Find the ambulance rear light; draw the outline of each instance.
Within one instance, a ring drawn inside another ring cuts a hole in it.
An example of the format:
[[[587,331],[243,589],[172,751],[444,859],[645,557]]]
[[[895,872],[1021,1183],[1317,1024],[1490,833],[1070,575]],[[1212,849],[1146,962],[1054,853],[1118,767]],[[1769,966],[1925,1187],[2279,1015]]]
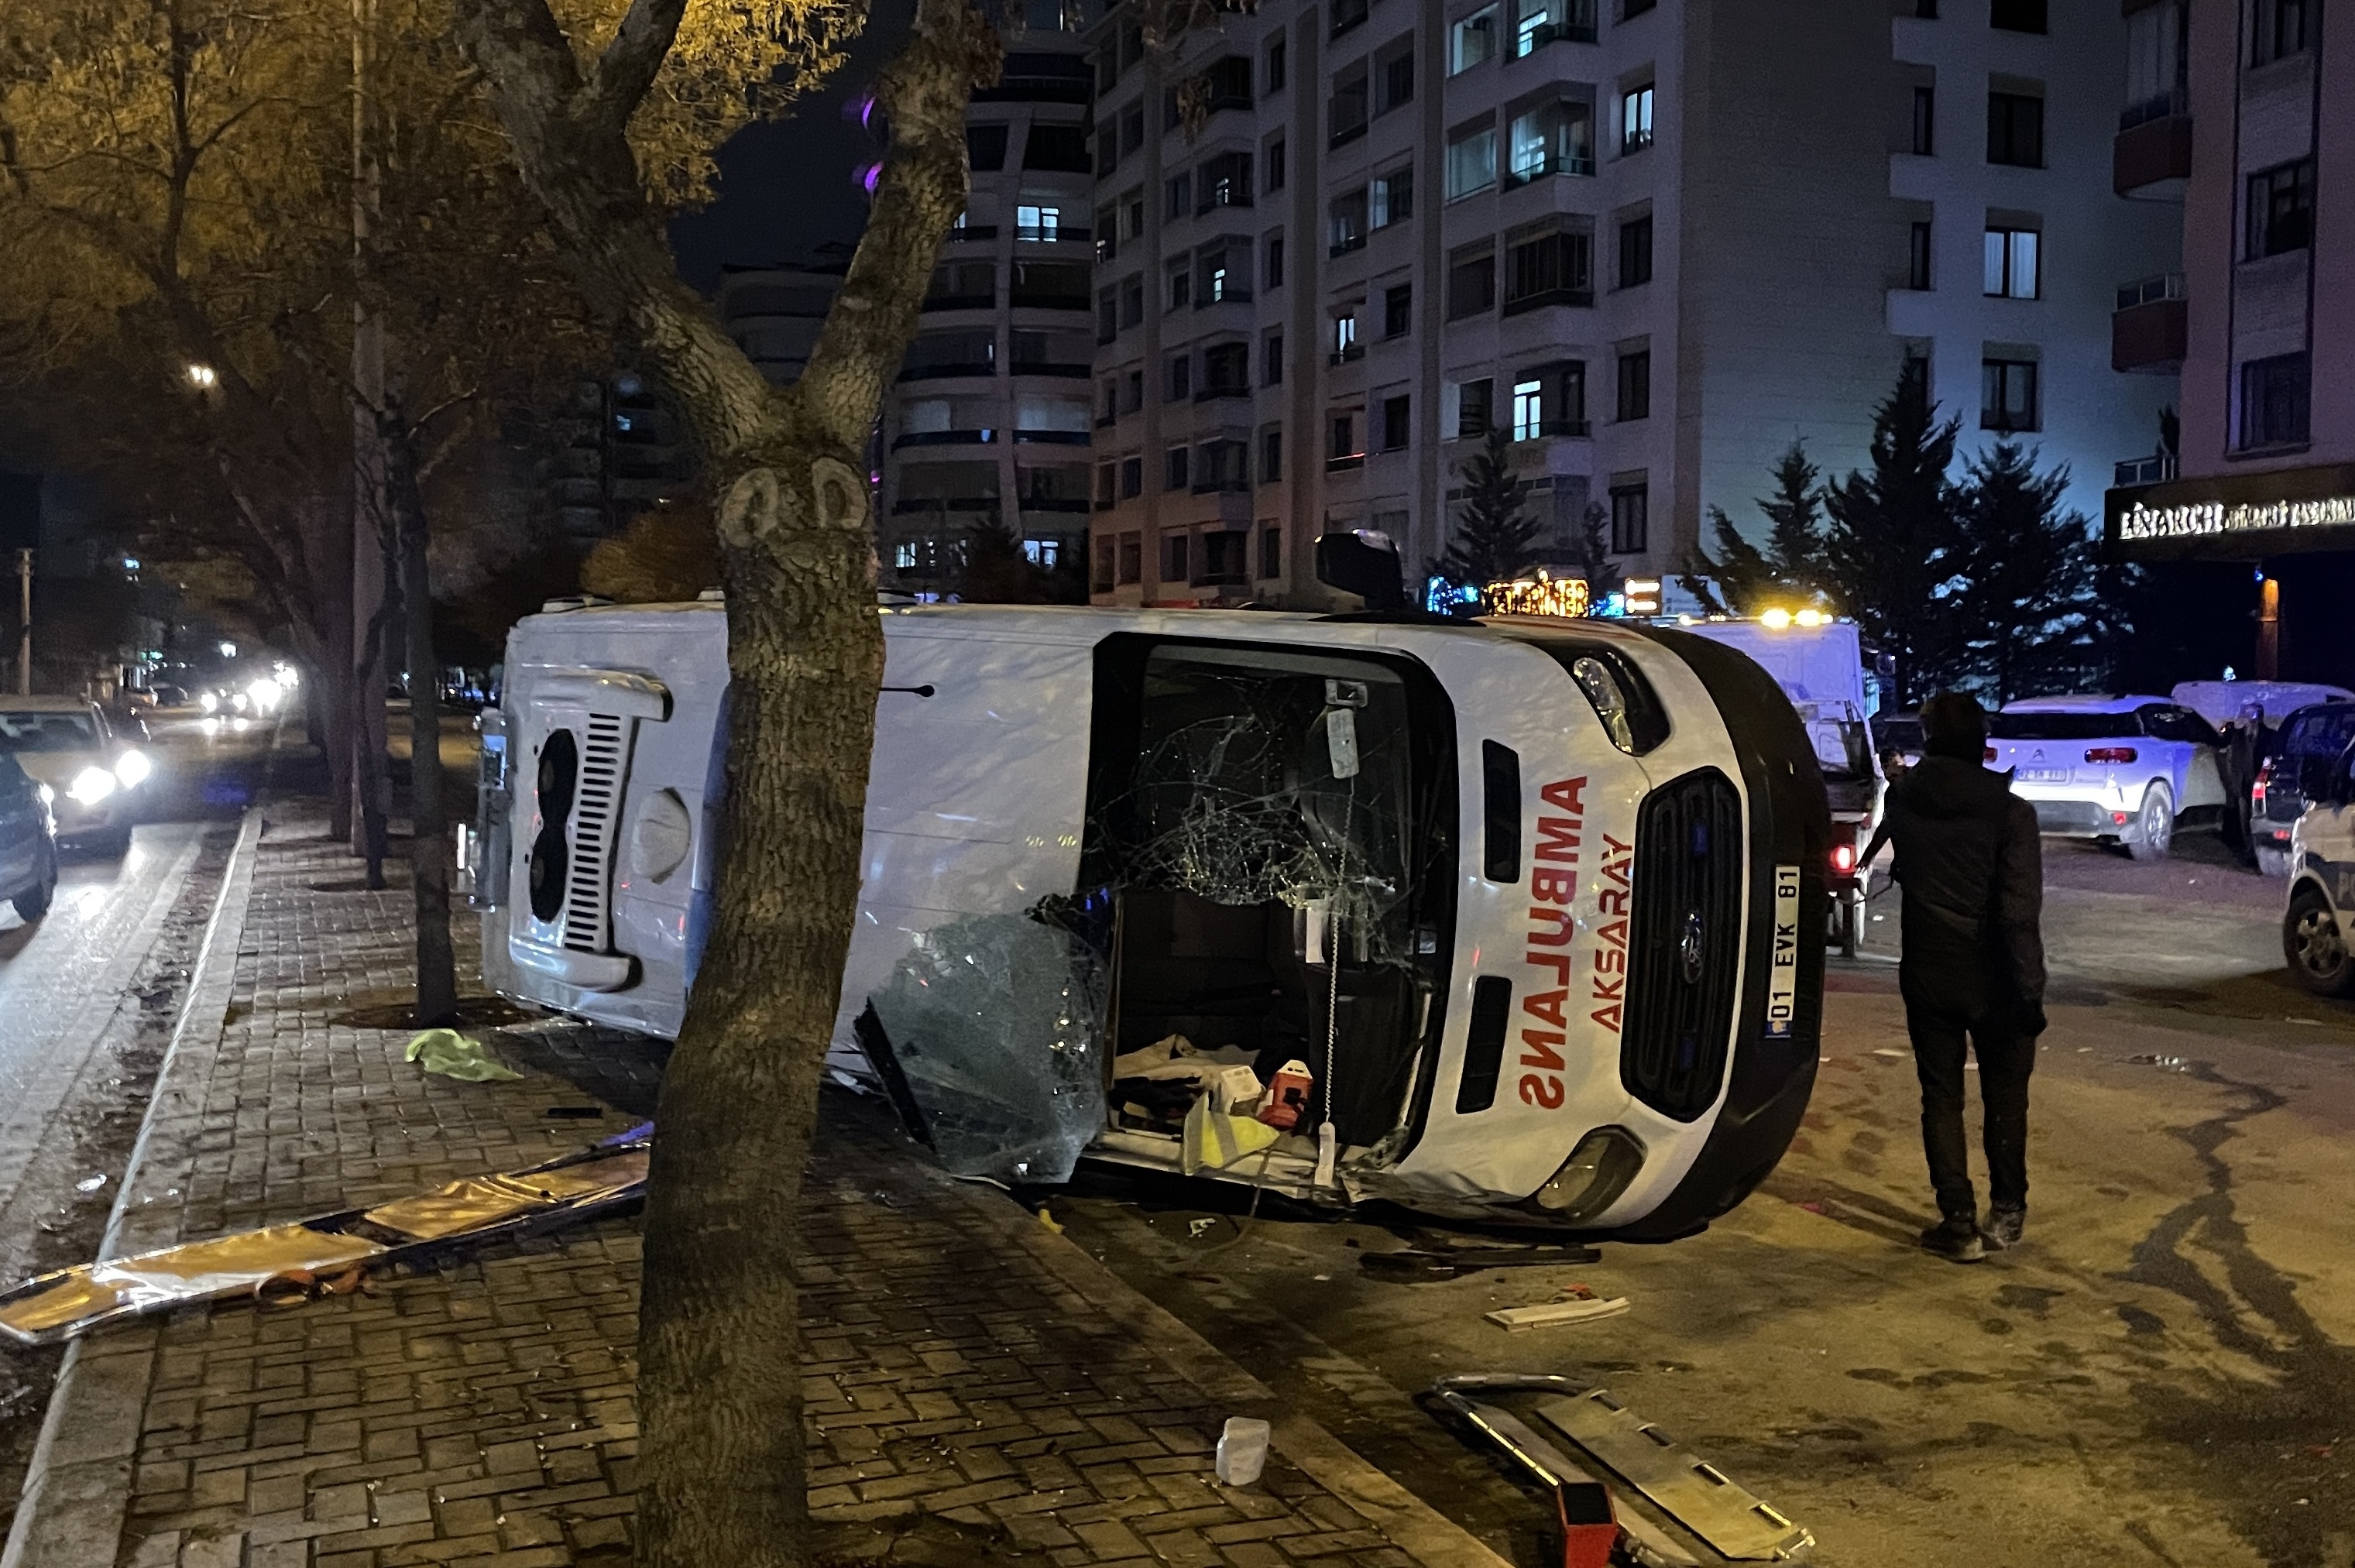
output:
[[[1995,747],[1990,745],[1984,748],[1983,763],[1991,763],[1997,761],[1998,753]]]
[[[1573,1225],[1593,1221],[1618,1200],[1640,1171],[1645,1157],[1644,1146],[1631,1134],[1616,1126],[1595,1129],[1585,1136],[1556,1173],[1530,1199],[1534,1207],[1557,1221]]]
[[[2094,764],[2132,764],[2137,760],[2137,751],[2131,747],[2094,747],[2085,751],[2083,754],[2085,763]]]
[[[1858,855],[1857,847],[1851,842],[1843,842],[1834,845],[1831,853],[1831,865],[1835,873],[1843,876],[1850,875],[1856,869]]]

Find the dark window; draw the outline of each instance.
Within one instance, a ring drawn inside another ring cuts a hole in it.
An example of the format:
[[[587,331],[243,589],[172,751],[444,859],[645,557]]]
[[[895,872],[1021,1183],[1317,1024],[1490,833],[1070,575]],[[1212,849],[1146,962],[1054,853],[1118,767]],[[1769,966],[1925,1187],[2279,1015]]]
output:
[[[1117,295],[1114,289],[1106,288],[1098,293],[1098,325],[1097,339],[1100,344],[1108,344],[1114,340],[1119,329]]]
[[[1181,444],[1169,447],[1165,451],[1165,490],[1181,490],[1188,487],[1190,448]]]
[[[1328,457],[1336,460],[1362,456],[1362,449],[1356,433],[1356,420],[1354,414],[1344,412],[1332,415],[1329,421],[1328,443]]]
[[[1653,270],[1653,222],[1650,214],[1622,221],[1618,230],[1618,286],[1623,289],[1651,282]]]
[[[1900,372],[1901,379],[1909,390],[1927,394],[1930,383],[1930,361],[1925,351],[1909,346],[1901,361]]]
[[[1206,212],[1220,207],[1249,208],[1252,203],[1252,161],[1248,154],[1237,152],[1220,155],[1209,160],[1199,169],[1199,211]]]
[[[2252,42],[2252,65],[2262,64],[2299,53],[2307,47],[2310,25],[2309,15],[2311,0],[2254,0],[2254,25]]]
[[[1241,342],[1217,344],[1204,350],[1203,357],[1203,391],[1214,395],[1229,395],[1249,391],[1248,344]]]
[[[1273,522],[1263,525],[1261,539],[1261,562],[1260,574],[1263,579],[1273,580],[1282,577],[1283,559],[1282,540],[1283,533],[1281,526]]]
[[[1617,362],[1617,420],[1625,421],[1647,418],[1649,411],[1649,379],[1650,359],[1648,348],[1620,353]]]
[[[1452,320],[1485,312],[1495,307],[1495,261],[1492,252],[1484,250],[1476,254],[1457,257],[1451,262],[1448,276],[1448,316]]]
[[[1120,494],[1124,498],[1135,498],[1142,494],[1142,458],[1137,456],[1130,456],[1120,461]],[[1124,576],[1124,581],[1135,581]]]
[[[1511,1018],[1512,982],[1504,977],[1487,976],[1476,977],[1466,1040],[1465,1063],[1459,1079],[1455,1109],[1459,1115],[1488,1110],[1495,1102]]]
[[[2047,0],[1990,0],[1990,24],[1994,28],[2037,34],[2047,32]]]
[[[2029,167],[2043,167],[2043,100],[2038,96],[1992,91],[1988,94],[1987,161],[1992,164]]]
[[[2240,448],[2304,443],[2309,440],[2309,356],[2304,352],[2247,362],[2241,369]]]
[[[1614,486],[1610,489],[1612,551],[1617,554],[1641,553],[1647,549],[1648,519],[1648,484],[1639,482]]]
[[[1405,52],[1385,60],[1380,68],[1380,100],[1377,112],[1386,112],[1411,101],[1414,95],[1414,61],[1412,52]]]
[[[1529,238],[1509,247],[1507,255],[1504,309],[1507,314],[1547,304],[1589,304],[1592,299],[1590,267],[1591,237],[1583,233],[1556,230]]]
[[[1381,405],[1381,449],[1387,451],[1398,450],[1408,445],[1411,431],[1411,403],[1409,396],[1403,394],[1385,399]]]
[[[1238,529],[1214,529],[1204,532],[1199,539],[1200,559],[1194,582],[1203,585],[1237,585],[1250,581],[1248,557],[1249,532]]]
[[[1141,411],[1145,402],[1144,389],[1145,377],[1142,368],[1131,368],[1124,373],[1123,386],[1123,412],[1134,412]]]
[[[1168,264],[1166,276],[1166,292],[1165,309],[1172,311],[1188,306],[1192,302],[1192,272],[1188,261],[1182,255]]]
[[[1274,234],[1266,240],[1266,286],[1272,289],[1281,287],[1284,281],[1284,240],[1282,234]]]
[[[1199,450],[1193,487],[1197,493],[1214,491],[1239,492],[1249,488],[1249,444],[1245,442],[1231,439],[1205,442]],[[1234,565],[1239,577],[1241,563],[1239,558]]]
[[[1166,364],[1167,400],[1172,401],[1183,400],[1190,397],[1192,392],[1191,371],[1192,360],[1189,353],[1181,352],[1168,357]]]
[[[1124,158],[1142,148],[1144,138],[1144,114],[1142,101],[1129,103],[1122,112],[1119,122],[1121,148],[1121,156]]]
[[[1368,121],[1368,81],[1366,69],[1361,63],[1348,74],[1336,80],[1328,109],[1328,129],[1330,144],[1337,146],[1363,133]]]
[[[1192,203],[1192,183],[1190,172],[1169,178],[1167,184],[1166,219],[1178,219],[1189,214]]]
[[[1283,333],[1278,330],[1269,332],[1263,340],[1262,385],[1268,386],[1281,385],[1284,378],[1284,341]]]
[[[1278,483],[1282,480],[1283,462],[1283,433],[1281,429],[1270,429],[1263,432],[1261,439],[1261,482],[1270,484]],[[1274,576],[1275,572],[1272,571],[1265,575]]]
[[[1027,170],[1088,174],[1090,167],[1085,130],[1078,124],[1040,123],[1033,122],[1026,140],[1022,166]]]
[[[1164,558],[1161,580],[1164,584],[1182,584],[1190,581],[1188,538],[1185,532],[1173,532],[1164,537]]]
[[[1913,15],[1917,19],[1936,20],[1939,16],[1938,0],[1914,0]]]
[[[1657,0],[1624,0],[1620,19],[1624,21],[1650,11],[1655,8]]]
[[[1287,84],[1287,50],[1285,39],[1279,37],[1268,46],[1266,53],[1266,91],[1272,94],[1284,91]]]
[[[1265,169],[1264,188],[1271,193],[1285,188],[1287,175],[1287,144],[1284,138],[1278,137],[1268,144],[1265,151]]]
[[[1387,288],[1384,294],[1384,336],[1396,338],[1412,329],[1412,286],[1404,283]]]
[[[1493,400],[1493,381],[1490,378],[1464,382],[1459,389],[1459,415],[1456,433],[1459,439],[1476,439],[1486,435],[1491,426]]]
[[[1098,133],[1096,138],[1096,174],[1109,175],[1116,166],[1120,155],[1116,125],[1107,123]]]
[[[1008,126],[1002,124],[969,124],[966,128],[969,166],[975,171],[996,171],[1003,168],[1008,142]]]
[[[1932,225],[1927,219],[1912,222],[1910,232],[1908,287],[1919,291],[1928,290],[1933,286],[1931,267],[1932,249]]]
[[[1139,532],[1127,532],[1119,537],[1119,567],[1118,582],[1123,585],[1135,584],[1141,581],[1142,538]]]
[[[1244,57],[1230,55],[1212,62],[1202,74],[1209,92],[1209,108],[1212,112],[1229,108],[1249,109],[1252,104],[1252,72],[1249,60]]]
[[[1178,128],[1183,118],[1178,89],[1174,86],[1164,89],[1163,101],[1164,118],[1163,123],[1165,131]]]
[[[1522,796],[1518,752],[1492,740],[1482,741],[1485,817],[1484,876],[1489,880],[1503,883],[1516,883],[1520,878]]]
[[[2254,175],[2248,180],[2245,257],[2254,260],[2307,248],[2312,243],[2315,195],[2315,164],[2311,157]]]
[[[1369,219],[1368,191],[1362,187],[1334,197],[1329,209],[1329,254],[1337,257],[1362,248],[1366,242]]]
[[[1916,85],[1913,91],[1912,152],[1917,155],[1934,155],[1934,87],[1930,85]]]
[[[1332,0],[1330,33],[1336,37],[1363,22],[1368,16],[1369,0]]]
[[[2030,360],[1990,358],[1983,360],[1981,428],[2005,433],[2033,432],[2040,429],[2038,411],[2038,364]]]
[[[1121,285],[1121,325],[1124,329],[1140,325],[1144,316],[1144,282],[1141,274],[1124,280]]]
[[[1098,536],[1092,542],[1091,581],[1091,592],[1103,592],[1111,591],[1116,581],[1117,539],[1112,536]]]

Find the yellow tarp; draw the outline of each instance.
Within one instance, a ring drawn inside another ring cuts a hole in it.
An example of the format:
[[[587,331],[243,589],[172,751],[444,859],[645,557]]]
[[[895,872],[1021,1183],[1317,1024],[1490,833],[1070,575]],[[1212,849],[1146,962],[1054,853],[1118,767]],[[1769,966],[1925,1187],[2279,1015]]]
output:
[[[293,1223],[69,1269],[50,1289],[0,1308],[0,1322],[27,1334],[42,1332],[101,1312],[199,1300],[251,1287],[290,1271],[325,1272],[346,1267],[387,1251],[384,1246],[357,1236],[325,1233]]]

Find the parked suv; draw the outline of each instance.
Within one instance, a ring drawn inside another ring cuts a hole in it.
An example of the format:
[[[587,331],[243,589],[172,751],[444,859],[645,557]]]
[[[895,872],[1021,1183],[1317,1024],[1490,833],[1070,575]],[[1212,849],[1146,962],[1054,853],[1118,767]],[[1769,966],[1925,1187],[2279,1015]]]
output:
[[[2215,732],[2197,713],[2163,697],[2052,697],[2011,702],[1990,719],[1987,765],[2014,773],[2014,793],[2031,803],[2041,832],[2124,846],[2137,861],[2166,859],[2178,826],[2214,825],[2225,801]]]
[[[2275,753],[2261,765],[2251,791],[2251,841],[2260,873],[2270,876],[2288,876],[2292,869],[2290,848],[2296,826],[2314,800],[2328,793],[2329,775],[2355,739],[2355,701],[2332,701],[2299,709],[2284,720]]]
[[[2355,766],[2355,746],[2315,768],[2307,779],[2311,799],[2292,830],[2288,856],[2290,883],[2283,926],[2284,955],[2293,978],[2307,990],[2320,996],[2344,997],[2355,992],[2355,960],[2350,960],[2348,911],[2355,906],[2355,779],[2350,779],[2350,766]]]

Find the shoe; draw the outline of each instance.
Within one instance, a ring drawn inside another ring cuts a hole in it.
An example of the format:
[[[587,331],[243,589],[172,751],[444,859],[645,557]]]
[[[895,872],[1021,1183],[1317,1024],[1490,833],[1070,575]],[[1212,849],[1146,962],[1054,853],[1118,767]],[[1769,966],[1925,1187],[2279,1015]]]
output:
[[[1977,1263],[1986,1256],[1986,1244],[1974,1221],[1966,1216],[1948,1219],[1923,1232],[1920,1239],[1923,1247],[1933,1253],[1955,1263]]]
[[[1989,1211],[1982,1234],[1986,1251],[1999,1251],[2018,1244],[2021,1240],[2025,1218],[2025,1207],[1993,1207]]]

